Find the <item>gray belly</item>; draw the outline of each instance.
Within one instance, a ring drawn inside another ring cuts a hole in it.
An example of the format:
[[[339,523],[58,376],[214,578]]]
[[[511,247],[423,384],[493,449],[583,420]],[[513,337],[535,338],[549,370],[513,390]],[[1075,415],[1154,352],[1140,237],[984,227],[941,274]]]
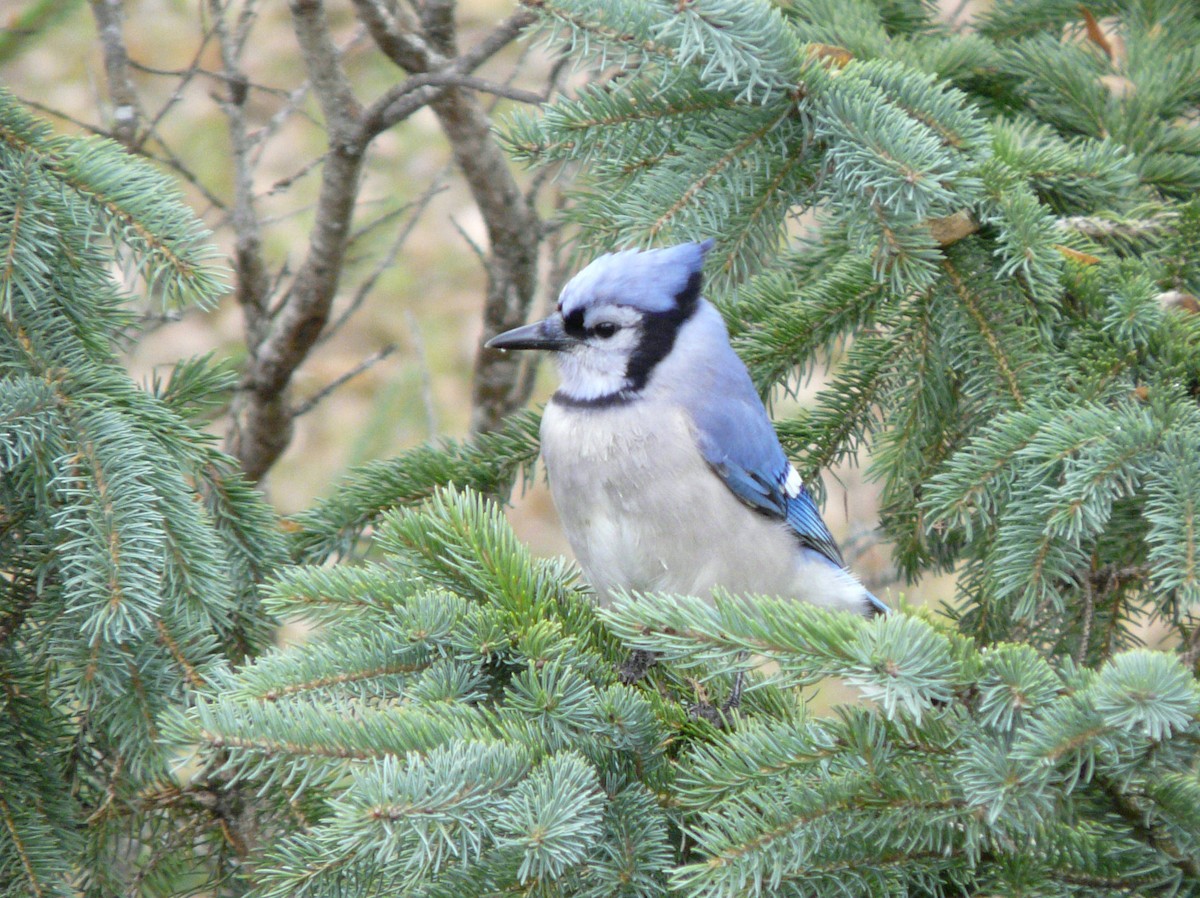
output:
[[[798,595],[798,545],[784,524],[755,513],[738,500],[701,457],[685,414],[669,406],[643,404],[584,410],[548,405],[542,424],[542,451],[555,504],[565,532],[586,575],[603,600],[615,589],[708,595],[716,585],[737,593]]]

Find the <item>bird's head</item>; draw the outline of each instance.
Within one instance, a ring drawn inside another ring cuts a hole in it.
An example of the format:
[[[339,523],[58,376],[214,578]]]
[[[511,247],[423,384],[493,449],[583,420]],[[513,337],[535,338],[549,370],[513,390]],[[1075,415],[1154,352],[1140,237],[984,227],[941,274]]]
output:
[[[563,381],[556,398],[569,402],[601,404],[637,394],[646,384],[656,365],[671,352],[680,327],[691,318],[700,303],[701,273],[704,257],[713,244],[711,240],[648,251],[629,250],[600,256],[570,280],[563,289],[555,312],[541,321],[500,334],[487,342],[489,348],[506,350],[537,349],[554,352]]]

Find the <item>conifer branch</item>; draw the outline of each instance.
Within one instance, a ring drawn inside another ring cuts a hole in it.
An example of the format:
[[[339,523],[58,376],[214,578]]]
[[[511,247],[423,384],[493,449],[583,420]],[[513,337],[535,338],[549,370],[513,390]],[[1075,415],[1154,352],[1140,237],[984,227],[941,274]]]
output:
[[[607,25],[598,17],[590,17],[572,12],[567,4],[558,5],[550,0],[520,0],[521,5],[544,16],[548,16],[581,34],[590,36],[604,44],[615,44],[652,56],[660,56],[670,60],[675,52],[665,44],[638,34]]]
[[[648,228],[648,237],[653,238],[677,215],[679,211],[693,201],[713,178],[725,168],[733,163],[745,150],[759,141],[765,135],[791,114],[791,109],[783,109],[732,147],[696,177],[675,203],[664,211]]]
[[[323,110],[330,146],[322,161],[320,193],[308,253],[279,302],[268,314],[265,301],[271,291],[256,240],[249,191],[243,190],[246,226],[237,230],[245,238],[245,304],[251,357],[237,395],[227,443],[253,481],[262,477],[289,443],[296,412],[288,395],[294,373],[328,329],[333,302],[341,280],[363,166],[372,142],[386,130],[428,105],[435,110],[489,227],[492,244],[487,311],[491,333],[521,324],[531,302],[536,276],[536,248],[541,230],[528,224],[534,220],[533,206],[524,200],[490,136],[490,121],[469,93],[476,89],[533,103],[541,96],[474,76],[472,72],[507,45],[533,18],[521,10],[492,30],[477,45],[456,56],[441,53],[417,21],[386,0],[364,0],[355,7],[379,47],[411,75],[367,108],[359,105],[330,34],[322,2],[299,0],[293,4],[293,21],[309,67],[309,83]],[[527,387],[514,359],[481,350],[477,363],[476,430],[495,428],[501,416],[526,401]],[[226,72],[236,81],[236,60],[226,62]]]
[[[1152,818],[1135,797],[1129,794],[1107,776],[1099,775],[1097,779],[1106,795],[1136,836],[1167,857],[1170,863],[1178,868],[1189,877],[1196,878],[1200,877],[1200,861],[1181,850],[1168,833],[1160,827],[1148,822]]]
[[[115,162],[117,150],[110,144],[96,143],[67,145],[11,129],[0,123],[0,140],[19,152],[32,155],[41,171],[59,180],[65,188],[93,205],[105,228],[116,241],[129,243],[148,255],[143,276],[153,285],[163,287],[167,298],[207,296],[214,285],[206,265],[211,258],[211,252],[199,243],[204,230],[177,213],[153,227],[141,217],[147,211],[146,200],[149,195],[162,194],[177,198],[179,192],[163,178],[148,169],[137,173],[136,179],[128,183],[112,182],[105,179],[105,169]],[[0,94],[0,111],[10,116],[16,114],[15,102],[8,95]]]
[[[942,266],[950,280],[956,294],[972,318],[985,341],[1007,388],[1018,408],[1025,405],[1026,400],[1011,363],[997,336],[980,307],[977,298],[972,295],[954,264],[948,259],[943,259]]]
[[[174,293],[216,294],[192,220],[144,188],[128,158],[106,150],[81,180],[139,220],[150,240],[40,166],[59,145],[0,96],[0,197],[0,470],[1,866],[21,888],[32,869],[48,894],[255,887],[270,898],[371,891],[436,898],[503,892],[586,896],[993,893],[1189,892],[1200,882],[1200,690],[1195,679],[1197,582],[1195,511],[1200,505],[1200,321],[1185,298],[1200,295],[1200,154],[1195,136],[1200,8],[1175,0],[1151,14],[1092,20],[1069,4],[1003,0],[968,34],[943,30],[922,3],[633,2],[629,0],[533,0],[472,49],[458,53],[450,1],[356,0],[359,21],[405,76],[361,109],[318,0],[295,0],[315,98],[333,132],[320,177],[344,178],[381,129],[427,104],[477,157],[460,163],[478,191],[496,157],[474,89],[533,99],[477,68],[536,14],[556,51],[604,70],[604,81],[518,117],[508,142],[543,168],[520,194],[533,222],[537,191],[557,171],[582,179],[562,222],[579,225],[584,247],[717,236],[709,286],[763,395],[825,369],[815,403],[778,428],[809,474],[868,445],[883,492],[883,527],[920,603],[928,574],[955,572],[958,596],[946,616],[906,607],[872,621],[770,597],[630,595],[600,610],[568,560],[536,557],[514,534],[497,504],[537,459],[537,413],[521,413],[471,442],[435,443],[364,467],[285,527],[297,565],[263,588],[285,548],[276,519],[199,431],[230,380],[206,363],[185,364],[145,392],[129,384],[114,355],[132,325],[111,271],[110,242]],[[320,200],[341,246],[310,247],[307,259],[345,263],[347,246],[411,224],[390,208],[355,230],[351,208]],[[238,77],[254,0],[212,31],[227,52],[219,81],[229,110],[255,83]],[[263,347],[290,328],[287,265],[264,283]],[[808,712],[803,686],[836,675],[856,695],[825,716]],[[268,612],[314,624],[305,645],[269,649]],[[150,245],[162,233],[191,235],[178,252],[204,275],[185,283]],[[723,699],[744,667],[742,703],[719,730],[688,709]],[[191,782],[168,787],[168,758],[188,752],[204,766]],[[617,675],[631,648],[658,659],[635,686]],[[265,134],[299,113],[304,87],[286,93]],[[1179,652],[1133,648],[1149,620]],[[264,155],[247,129],[242,153],[247,173]],[[478,204],[504,215],[508,180]],[[348,297],[351,311],[375,281],[378,265]]]
[[[159,638],[183,672],[186,680],[193,689],[202,689],[210,685],[208,681],[186,657],[181,650],[177,640],[171,634],[163,621],[159,619],[155,623]]]
[[[529,412],[508,417],[501,429],[478,437],[470,443],[445,442],[412,450],[392,461],[369,463],[351,472],[333,496],[294,518],[294,548],[299,558],[311,561],[333,554],[349,552],[360,534],[390,508],[417,504],[431,497],[439,486],[452,483],[493,495],[508,491],[518,472],[530,477],[538,453],[537,430],[541,417]]]
[[[1171,211],[1164,211],[1150,218],[1121,220],[1089,216],[1071,216],[1060,218],[1058,224],[1062,228],[1100,242],[1115,240],[1128,241],[1142,239],[1161,239],[1173,233],[1178,223],[1178,213]]]

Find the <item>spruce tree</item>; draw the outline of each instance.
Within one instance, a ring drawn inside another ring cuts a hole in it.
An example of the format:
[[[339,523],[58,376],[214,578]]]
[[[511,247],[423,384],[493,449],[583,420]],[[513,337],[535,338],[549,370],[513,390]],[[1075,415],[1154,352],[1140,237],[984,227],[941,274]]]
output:
[[[834,374],[812,407],[778,426],[807,475],[868,449],[884,493],[881,527],[917,594],[924,573],[959,571],[959,596],[945,618],[907,609],[875,623],[764,597],[631,596],[597,612],[563,563],[529,558],[491,504],[463,487],[494,492],[535,457],[534,418],[519,418],[486,445],[430,448],[359,471],[333,499],[299,518],[297,544],[312,563],[347,555],[373,523],[375,555],[365,565],[299,568],[274,586],[272,609],[323,624],[315,643],[245,667],[173,726],[179,742],[221,751],[229,772],[305,800],[306,826],[268,858],[262,895],[589,895],[1182,894],[1200,888],[1195,508],[1200,500],[1199,207],[1189,198],[1200,183],[1200,11],[1188,0],[1094,4],[1001,0],[967,32],[946,28],[920,0],[621,2],[531,0],[549,41],[598,74],[575,94],[509,123],[508,142],[522,159],[574,172],[582,257],[605,248],[717,237],[707,280],[763,393],[794,386],[824,359]],[[737,717],[718,729],[688,713],[697,700],[719,701],[745,653],[763,663]],[[869,699],[822,718],[807,713],[802,686],[841,676]],[[631,646],[655,651],[662,661],[639,686],[618,684],[614,664]],[[1170,631],[1166,651],[1138,647],[1138,627],[1154,620]],[[389,513],[446,481],[459,485],[421,508]]]
[[[806,474],[867,450],[885,492],[881,526],[917,595],[924,573],[958,571],[960,592],[945,616],[909,609],[873,622],[767,597],[629,596],[599,611],[567,561],[535,558],[516,540],[493,499],[536,459],[536,414],[524,414],[477,444],[442,444],[367,466],[288,526],[299,561],[270,585],[266,610],[318,624],[310,642],[206,673],[207,686],[160,718],[166,744],[197,756],[203,777],[253,790],[277,807],[280,837],[256,860],[258,895],[1016,895],[1191,894],[1200,890],[1200,745],[1195,511],[1200,493],[1200,264],[1200,128],[1200,12],[1191,0],[999,0],[966,32],[945,27],[922,0],[529,0],[549,41],[598,74],[576,93],[509,125],[508,142],[527,161],[576,173],[580,257],[610,246],[717,237],[707,280],[764,395],[830,361],[834,375],[810,409],[777,425]],[[747,654],[757,666],[741,709],[719,728],[689,711],[699,700],[719,704]],[[805,687],[831,675],[855,685],[865,700],[819,717],[807,711]],[[631,647],[653,650],[662,660],[639,685],[619,684],[615,668]],[[1137,645],[1147,621],[1169,633],[1161,647]]]
[[[132,289],[163,309],[211,303],[222,287],[207,235],[170,180],[107,141],[56,137],[7,94],[0,91],[0,486],[0,891],[7,895],[104,895],[175,891],[189,876],[224,877],[234,857],[213,806],[231,799],[224,783],[179,785],[172,771],[172,752],[161,738],[160,715],[209,684],[217,665],[259,653],[272,631],[258,596],[258,581],[286,558],[274,514],[205,435],[206,417],[231,384],[231,372],[202,359],[180,361],[168,375],[139,387],[120,364],[120,348],[134,338],[140,322]]]

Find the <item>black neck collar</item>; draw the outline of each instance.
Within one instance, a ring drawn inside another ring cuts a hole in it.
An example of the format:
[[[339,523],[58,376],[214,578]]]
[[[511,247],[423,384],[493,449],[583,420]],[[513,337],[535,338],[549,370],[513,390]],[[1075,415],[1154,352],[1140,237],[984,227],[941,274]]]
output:
[[[583,408],[592,409],[605,408],[626,405],[639,398],[637,393],[628,389],[623,389],[611,393],[593,397],[581,398],[565,393],[560,389],[554,393],[550,400],[551,404],[567,408]]]

